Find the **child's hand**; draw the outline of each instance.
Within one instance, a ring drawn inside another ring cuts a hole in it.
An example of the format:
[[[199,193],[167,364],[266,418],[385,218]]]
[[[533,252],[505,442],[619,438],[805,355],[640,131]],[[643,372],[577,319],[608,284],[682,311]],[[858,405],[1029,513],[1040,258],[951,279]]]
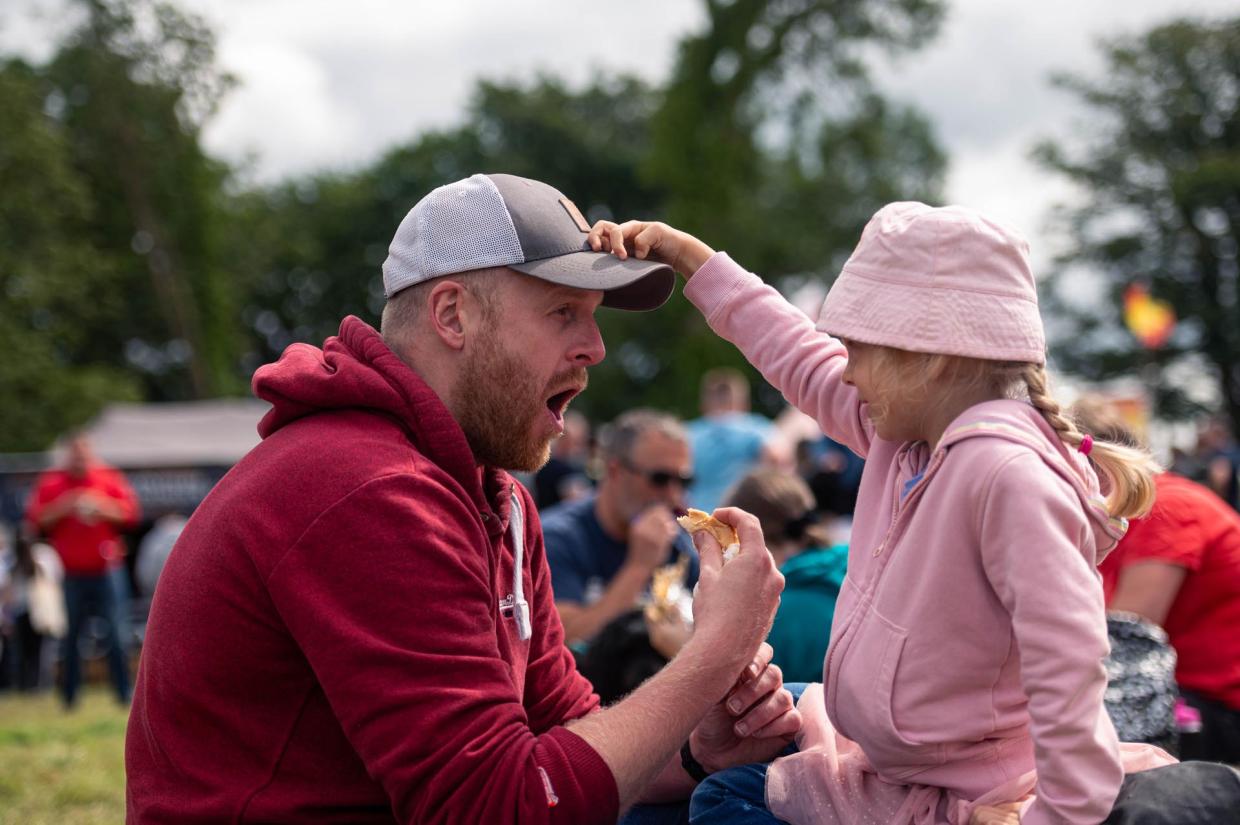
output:
[[[601,220],[595,224],[588,237],[588,242],[594,251],[610,252],[624,261],[631,253],[638,259],[650,259],[667,264],[688,279],[714,254],[714,250],[695,237],[660,222],[629,221],[619,225],[611,221]]]
[[[970,818],[970,825],[1019,825],[1019,812],[1022,802],[1017,801],[993,806],[979,805],[973,809]]]

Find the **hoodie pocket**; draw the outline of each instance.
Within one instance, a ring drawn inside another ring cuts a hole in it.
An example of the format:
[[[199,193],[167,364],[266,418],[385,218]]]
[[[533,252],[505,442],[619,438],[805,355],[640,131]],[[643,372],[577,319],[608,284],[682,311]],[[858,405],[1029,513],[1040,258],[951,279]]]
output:
[[[908,631],[883,617],[871,608],[861,624],[846,661],[842,663],[835,706],[848,736],[861,745],[869,760],[888,778],[903,780],[943,763],[944,751],[941,744],[914,741],[901,732],[896,724],[893,707],[896,681],[900,676],[900,661],[908,636]]]

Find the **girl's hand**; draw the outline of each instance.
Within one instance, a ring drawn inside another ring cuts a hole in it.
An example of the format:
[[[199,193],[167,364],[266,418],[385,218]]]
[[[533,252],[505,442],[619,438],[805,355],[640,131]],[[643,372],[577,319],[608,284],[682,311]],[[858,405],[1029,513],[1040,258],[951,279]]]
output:
[[[628,221],[619,225],[611,221],[601,220],[596,223],[588,235],[588,242],[594,251],[611,252],[623,261],[631,254],[642,260],[651,259],[668,265],[688,279],[714,254],[714,250],[695,237],[660,222]]]
[[[1019,825],[1019,812],[1022,802],[1018,801],[993,806],[979,805],[973,809],[970,818],[970,825]]]

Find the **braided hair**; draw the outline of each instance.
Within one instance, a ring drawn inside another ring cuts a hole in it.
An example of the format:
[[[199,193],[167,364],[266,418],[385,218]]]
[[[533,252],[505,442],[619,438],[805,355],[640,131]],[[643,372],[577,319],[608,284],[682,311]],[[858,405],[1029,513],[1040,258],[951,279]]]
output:
[[[1088,457],[1107,483],[1107,510],[1113,516],[1130,518],[1143,516],[1149,512],[1155,497],[1153,477],[1160,469],[1148,452],[1135,447],[1104,440],[1092,440],[1092,445],[1088,450]],[[1073,449],[1080,449],[1087,435],[1079,430],[1072,418],[1064,413],[1049,391],[1046,369],[1040,364],[1029,363],[1022,366],[1021,376],[1027,389],[1029,400],[1065,443]]]

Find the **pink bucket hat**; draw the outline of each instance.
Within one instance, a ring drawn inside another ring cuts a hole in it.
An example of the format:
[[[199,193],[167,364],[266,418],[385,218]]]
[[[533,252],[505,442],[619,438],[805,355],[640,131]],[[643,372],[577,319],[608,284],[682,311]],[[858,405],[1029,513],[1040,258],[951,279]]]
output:
[[[1037,301],[1036,285],[1028,260],[1028,244],[1017,232],[968,208],[954,206],[935,208],[916,202],[898,202],[883,207],[869,221],[858,244],[824,301],[816,328],[837,337],[910,351],[1042,364],[1045,360],[1045,338]]]

